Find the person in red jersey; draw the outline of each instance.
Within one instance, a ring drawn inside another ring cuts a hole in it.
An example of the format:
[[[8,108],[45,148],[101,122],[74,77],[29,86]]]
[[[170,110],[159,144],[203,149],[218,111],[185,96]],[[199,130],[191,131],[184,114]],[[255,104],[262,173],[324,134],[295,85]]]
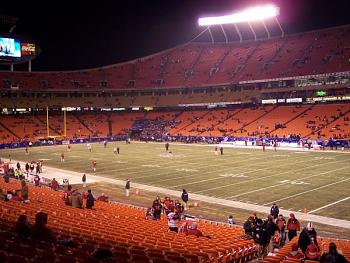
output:
[[[72,203],[71,200],[71,196],[73,192],[72,190],[72,186],[70,185],[68,185],[67,190],[64,191],[63,197],[63,201],[64,201],[66,205],[70,205],[71,207]]]
[[[92,163],[92,167],[94,174],[96,171],[97,161],[95,160],[93,160]]]
[[[53,178],[50,185],[52,189],[52,190],[57,191],[59,188],[59,183],[55,180],[57,179]]]
[[[65,157],[63,151],[61,154],[61,162],[64,162],[65,161]]]

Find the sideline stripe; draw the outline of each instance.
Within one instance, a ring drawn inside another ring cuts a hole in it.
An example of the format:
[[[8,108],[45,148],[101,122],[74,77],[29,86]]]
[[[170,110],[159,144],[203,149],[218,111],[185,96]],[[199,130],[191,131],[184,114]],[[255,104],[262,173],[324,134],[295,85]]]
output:
[[[333,205],[347,200],[350,199],[350,195],[349,197],[347,197],[343,199],[337,201],[326,205],[316,209],[310,211],[309,214],[323,209],[329,207]]]
[[[275,202],[278,202],[284,200],[290,199],[290,198],[302,195],[306,193],[312,192],[317,190],[331,186],[337,184],[350,180],[350,178],[348,178],[346,179],[329,184],[319,187],[306,191],[296,194],[283,198],[276,200],[263,204],[264,206],[272,204]]]

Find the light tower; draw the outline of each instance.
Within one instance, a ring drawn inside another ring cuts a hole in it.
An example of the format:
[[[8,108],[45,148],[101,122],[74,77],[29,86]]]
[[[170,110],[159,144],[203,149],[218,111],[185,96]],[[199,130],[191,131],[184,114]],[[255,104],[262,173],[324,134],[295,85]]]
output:
[[[239,29],[238,25],[241,23],[247,23],[254,37],[255,42],[257,40],[257,36],[252,25],[252,23],[258,22],[262,23],[267,34],[267,38],[269,39],[271,35],[268,28],[265,23],[265,19],[273,18],[277,24],[281,32],[281,37],[284,37],[284,32],[281,25],[276,17],[280,14],[280,8],[270,4],[269,5],[259,6],[254,7],[246,9],[240,12],[236,12],[228,15],[220,16],[202,17],[198,19],[199,26],[206,26],[211,38],[213,44],[215,42],[211,33],[210,27],[216,25],[220,26],[225,38],[226,44],[228,41],[227,35],[224,29],[223,25],[228,24],[233,24],[241,42],[243,41],[242,33]]]

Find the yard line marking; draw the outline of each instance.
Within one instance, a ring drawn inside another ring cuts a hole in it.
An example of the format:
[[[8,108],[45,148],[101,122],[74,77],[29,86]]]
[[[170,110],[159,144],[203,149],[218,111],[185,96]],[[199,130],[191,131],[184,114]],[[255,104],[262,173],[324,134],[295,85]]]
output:
[[[262,191],[267,189],[276,187],[286,185],[288,184],[288,182],[284,182],[279,184],[269,186],[246,192],[238,194],[233,196],[227,197],[228,198],[233,198],[244,195],[257,192]],[[315,175],[307,176],[302,178],[296,179],[296,181],[301,180],[302,180],[326,174],[335,172],[336,171],[345,169],[350,167],[350,166],[346,166],[348,167],[338,168],[340,169],[331,170],[321,173],[313,174]]]
[[[293,197],[303,195],[303,194],[311,192],[324,188],[337,184],[350,180],[350,178],[348,178],[346,179],[329,184],[319,187],[306,191],[296,194],[283,198],[276,200],[263,204],[264,206],[267,205],[284,200],[289,199]]]
[[[189,183],[185,184],[181,184],[184,185],[189,185],[198,183],[203,182],[216,180],[225,178],[221,176],[221,177],[214,178],[208,179],[203,180]],[[244,172],[245,174],[254,172],[266,170],[270,169],[270,167],[266,167],[264,168],[255,169],[253,170]],[[282,167],[289,164],[285,162],[280,165],[276,166],[274,166],[274,168],[278,167]],[[211,189],[206,189],[204,190],[203,190],[195,192],[193,193],[201,193]],[[309,160],[305,161],[304,161],[293,163],[296,164],[302,163],[304,162],[308,162]],[[178,185],[174,186],[170,186],[167,188],[171,188],[180,186],[182,185]],[[219,187],[213,188],[210,190],[214,189],[224,187],[226,186],[221,186]],[[264,158],[257,158],[257,160],[262,159],[266,159]],[[206,172],[208,173],[201,173],[203,174],[207,174],[211,172]],[[234,164],[238,162],[234,162],[230,164]],[[305,158],[301,158],[299,159],[303,159]],[[242,161],[246,161],[248,160],[244,160]],[[250,160],[252,159],[247,159]],[[226,169],[228,168],[223,168]],[[264,178],[263,176],[262,178]]]
[[[237,164],[248,161],[259,160],[264,160],[267,158],[249,158],[251,159],[246,159],[235,162],[231,162],[230,165],[233,164]],[[216,171],[231,169],[231,167],[224,166],[224,168],[222,164],[218,165],[216,165],[214,166],[219,166],[222,168],[217,170]],[[151,174],[153,175],[149,175],[137,177],[137,179],[151,177],[157,176],[162,174]],[[177,169],[177,166],[166,166],[168,167],[163,167],[163,168],[168,170],[173,169]],[[202,172],[201,175],[205,174],[209,174],[213,172],[209,170],[210,171],[204,172]],[[199,175],[197,174],[193,175],[188,175],[185,177],[190,177],[197,176]],[[207,180],[218,179],[222,179],[222,177],[218,178],[205,179]],[[199,168],[208,167],[206,166],[200,166]],[[212,167],[213,165],[209,165],[207,166]],[[163,181],[165,180],[161,180],[161,182]],[[177,186],[172,186],[175,187]],[[159,169],[161,169],[160,167]],[[138,172],[139,174],[139,171]],[[171,189],[171,186],[170,187]]]
[[[329,207],[333,205],[347,200],[350,199],[350,195],[349,197],[344,198],[340,200],[334,202],[323,206],[313,210],[309,211],[309,214],[323,209]]]
[[[228,184],[216,187],[210,188],[203,190],[195,192],[193,193],[202,193],[213,190],[223,188],[230,186],[246,183],[272,177],[288,173],[293,172],[300,171],[314,167],[315,167],[336,162],[345,161],[343,160],[340,160],[332,162],[318,164],[313,166],[310,166],[303,168],[295,170],[290,170],[283,172],[271,175],[252,179],[239,182]],[[294,165],[296,164],[308,162],[311,160],[305,160],[303,161],[294,163]],[[283,164],[278,166],[274,166],[274,168],[279,167],[286,165],[289,165],[289,163],[285,163]],[[271,168],[269,167],[265,168],[257,169],[259,170],[266,170]]]

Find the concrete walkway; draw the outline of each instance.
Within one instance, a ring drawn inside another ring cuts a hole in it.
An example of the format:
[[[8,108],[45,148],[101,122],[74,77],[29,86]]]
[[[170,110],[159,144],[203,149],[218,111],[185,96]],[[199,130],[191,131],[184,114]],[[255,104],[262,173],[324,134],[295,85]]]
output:
[[[193,200],[230,207],[242,209],[250,211],[264,213],[268,214],[270,210],[270,207],[245,203],[241,202],[206,196],[198,194],[189,194],[190,199]],[[288,215],[293,212],[299,220],[316,222],[317,223],[350,229],[350,221],[303,213],[280,209],[280,214]],[[50,179],[55,178],[61,185],[64,179],[69,179],[69,183],[72,185],[77,184],[82,184],[81,177],[82,179],[82,173],[75,172],[51,167],[44,166],[41,176]],[[180,196],[183,192],[159,187],[140,184],[132,182],[130,187],[133,189],[139,189],[165,195]],[[123,180],[116,179],[98,176],[90,174],[86,174],[88,184],[93,183],[100,182],[118,185],[119,186],[125,186],[125,181]],[[13,167],[17,162],[16,160],[12,160]],[[22,168],[26,164],[20,161]]]

